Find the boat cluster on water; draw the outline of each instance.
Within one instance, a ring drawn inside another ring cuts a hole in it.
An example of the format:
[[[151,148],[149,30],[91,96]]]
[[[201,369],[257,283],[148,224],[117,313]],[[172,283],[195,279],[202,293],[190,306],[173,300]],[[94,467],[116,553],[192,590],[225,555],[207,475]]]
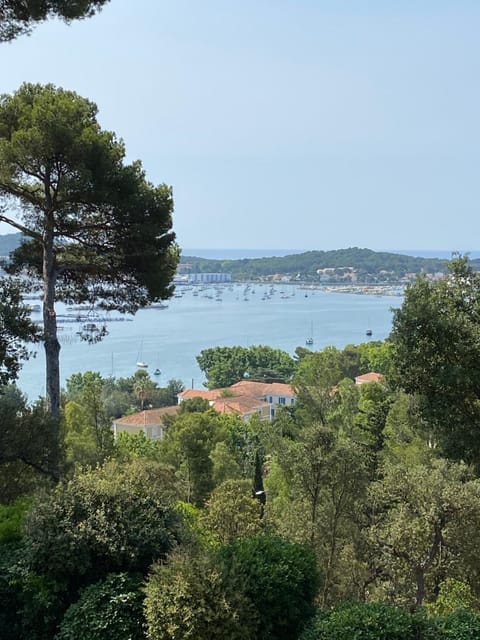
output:
[[[235,296],[235,300],[242,300],[247,302],[251,299],[250,296],[256,295],[258,290],[261,300],[265,301],[274,297],[276,293],[279,293],[281,299],[289,299],[296,295],[296,286],[287,284],[279,288],[272,284],[260,283],[252,283],[230,282],[228,283],[215,283],[192,285],[186,285],[178,284],[176,287],[174,298],[180,299],[190,294],[194,297],[199,297],[218,302],[222,302],[225,292],[232,292]]]
[[[315,288],[330,293],[342,293],[366,295],[387,296],[398,296],[400,297],[404,295],[404,287],[396,285],[331,285],[327,286],[320,286]]]
[[[248,301],[251,295],[258,292],[261,296],[261,300],[266,301],[273,298],[278,292],[280,299],[294,298],[300,289],[303,296],[307,297],[314,292],[337,293],[383,296],[404,296],[404,287],[396,285],[374,284],[323,285],[319,284],[277,283],[266,283],[252,282],[248,283],[234,282],[229,283],[189,284],[190,285],[177,284],[174,297],[180,299],[190,294],[196,297],[201,297],[219,302],[223,300],[224,291],[236,292],[236,299]]]

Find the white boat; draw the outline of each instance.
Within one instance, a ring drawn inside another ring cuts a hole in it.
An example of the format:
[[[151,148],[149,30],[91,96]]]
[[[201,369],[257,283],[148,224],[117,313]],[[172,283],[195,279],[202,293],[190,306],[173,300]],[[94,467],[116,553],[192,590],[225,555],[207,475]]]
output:
[[[143,337],[142,339],[140,349],[138,353],[138,359],[136,365],[140,368],[147,368],[148,364],[144,361],[142,357],[143,353]]]
[[[306,338],[306,342],[305,340],[306,345],[313,345],[314,342],[313,337],[313,322],[311,322],[311,327],[310,336]]]

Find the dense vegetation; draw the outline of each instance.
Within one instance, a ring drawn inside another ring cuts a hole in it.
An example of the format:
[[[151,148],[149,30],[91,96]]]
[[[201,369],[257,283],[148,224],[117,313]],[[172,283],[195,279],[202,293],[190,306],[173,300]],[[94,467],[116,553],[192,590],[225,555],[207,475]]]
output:
[[[397,311],[390,340],[312,352],[299,347],[294,358],[268,347],[208,349],[199,356],[210,383],[231,371],[248,379],[257,366],[280,373],[297,388],[297,404],[280,411],[271,423],[216,413],[206,401],[184,401],[181,412],[168,417],[166,437],[161,441],[123,434],[114,442],[109,424],[112,416],[150,404],[172,403],[181,387],[176,380],[160,390],[144,371],[118,382],[91,372],[71,376],[63,393],[61,430],[38,403],[30,407],[11,383],[1,387],[0,468],[0,625],[10,639],[180,639],[345,640],[352,638],[418,640],[478,638],[480,627],[480,562],[480,472],[477,440],[472,435],[479,419],[470,408],[478,395],[472,370],[479,349],[480,278],[462,258],[451,263],[452,275],[437,283],[421,278],[409,288],[402,308]],[[381,381],[355,385],[354,377],[372,370],[384,375]]]

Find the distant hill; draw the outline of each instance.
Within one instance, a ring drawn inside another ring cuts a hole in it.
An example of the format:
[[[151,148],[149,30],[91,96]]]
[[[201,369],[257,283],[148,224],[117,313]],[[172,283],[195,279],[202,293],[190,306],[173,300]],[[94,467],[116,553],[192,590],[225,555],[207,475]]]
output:
[[[351,267],[357,272],[359,281],[370,281],[378,278],[383,281],[400,279],[409,273],[429,273],[446,272],[448,261],[435,258],[425,258],[387,252],[376,252],[370,249],[354,247],[328,251],[311,251],[279,257],[251,258],[232,260],[216,260],[184,255],[181,256],[181,264],[189,266],[189,271],[200,273],[210,272],[231,273],[234,279],[253,279],[274,274],[298,276],[303,280],[318,280],[317,270],[329,268],[340,269]],[[19,232],[0,235],[0,256],[6,256],[20,245],[24,234]],[[470,260],[471,267],[480,272],[480,259]]]
[[[11,252],[15,250],[21,243],[23,238],[23,234],[19,232],[17,233],[13,233],[2,235],[0,235],[0,256],[7,256]]]
[[[309,279],[318,278],[317,270],[328,268],[340,269],[350,267],[356,271],[360,279],[370,280],[377,276],[382,276],[382,280],[403,278],[407,273],[433,273],[446,271],[448,261],[434,258],[424,258],[385,252],[378,252],[368,249],[355,247],[351,248],[328,251],[309,251],[304,253],[277,257],[259,258],[235,260],[212,260],[188,256],[182,256],[181,263],[190,265],[191,272],[230,272],[234,278],[254,278],[273,274],[292,275],[299,275],[303,279]],[[472,261],[473,268],[478,268],[480,261]]]

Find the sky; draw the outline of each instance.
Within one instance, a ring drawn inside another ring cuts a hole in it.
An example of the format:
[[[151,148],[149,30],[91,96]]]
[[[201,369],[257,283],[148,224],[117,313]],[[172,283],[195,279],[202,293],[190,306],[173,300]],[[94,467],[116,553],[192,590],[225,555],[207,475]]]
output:
[[[128,162],[140,159],[151,182],[172,184],[175,202],[174,227],[180,247],[321,250],[358,246],[376,250],[413,249],[460,251],[480,249],[480,204],[480,1],[470,0],[172,0],[111,0],[96,17],[67,25],[54,20],[38,26],[32,34],[0,46],[0,93],[13,93],[24,81],[55,84],[76,92],[98,104],[100,125],[125,140]],[[1,233],[13,231],[2,225]]]

